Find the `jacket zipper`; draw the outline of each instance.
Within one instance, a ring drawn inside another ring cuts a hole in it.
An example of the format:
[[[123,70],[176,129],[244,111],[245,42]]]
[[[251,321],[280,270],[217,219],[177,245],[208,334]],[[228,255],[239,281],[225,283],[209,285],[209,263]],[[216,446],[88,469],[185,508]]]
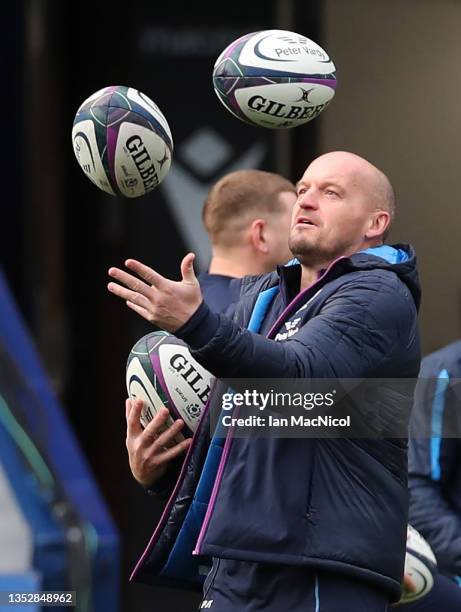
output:
[[[340,260],[347,259],[345,256],[341,256],[332,262],[322,275],[315,280],[312,284],[303,291],[296,296],[287,306],[272,326],[270,330],[267,335],[267,338],[271,338],[278,330],[283,322],[283,320],[293,313],[295,310],[294,306],[297,306],[299,302],[301,302],[304,296],[322,280]]]

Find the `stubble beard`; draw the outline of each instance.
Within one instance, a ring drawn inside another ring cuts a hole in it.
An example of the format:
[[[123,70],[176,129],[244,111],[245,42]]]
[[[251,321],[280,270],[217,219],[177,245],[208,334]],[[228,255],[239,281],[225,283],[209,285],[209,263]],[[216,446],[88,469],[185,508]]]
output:
[[[296,257],[301,264],[311,267],[319,268],[324,267],[342,255],[347,251],[347,245],[344,243],[338,243],[330,247],[321,244],[321,241],[317,238],[310,241],[302,236],[289,237],[289,247],[294,257]]]

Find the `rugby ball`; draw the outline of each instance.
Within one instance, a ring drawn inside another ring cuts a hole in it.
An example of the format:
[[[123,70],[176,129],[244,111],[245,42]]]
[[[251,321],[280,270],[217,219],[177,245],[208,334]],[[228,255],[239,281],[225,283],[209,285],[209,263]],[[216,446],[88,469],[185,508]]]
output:
[[[399,603],[403,604],[412,602],[420,599],[429,593],[434,584],[434,575],[437,570],[437,562],[434,554],[430,546],[420,533],[410,525],[408,525],[407,534],[407,541],[405,563],[405,573],[412,578],[416,585],[416,591],[411,593],[405,590]]]
[[[269,128],[292,128],[303,124],[317,117],[328,105],[334,96],[337,82],[334,64],[327,52],[315,42],[304,36],[287,30],[265,30],[247,34],[236,40],[225,48],[215,62],[212,75],[214,89],[219,99],[229,112],[239,119],[253,125]]]
[[[85,175],[99,188],[109,194],[133,198],[145,195],[157,187],[169,171],[173,150],[172,136],[168,123],[157,105],[143,93],[135,88],[122,86],[105,87],[91,95],[79,106],[74,119],[72,133],[72,142],[75,156]]]
[[[164,406],[170,410],[170,416],[166,426],[170,425],[178,418],[183,419],[185,424],[182,433],[187,437],[191,437],[197,428],[203,409],[208,399],[214,379],[191,355],[187,346],[183,341],[164,331],[156,331],[143,336],[132,348],[127,359],[126,374],[126,383],[128,394],[131,399],[140,398],[145,402],[140,420],[143,428],[154,418],[157,411]]]

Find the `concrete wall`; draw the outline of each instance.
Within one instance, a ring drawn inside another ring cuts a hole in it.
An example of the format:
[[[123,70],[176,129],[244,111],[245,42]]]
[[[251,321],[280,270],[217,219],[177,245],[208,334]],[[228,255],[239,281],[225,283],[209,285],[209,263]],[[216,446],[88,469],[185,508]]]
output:
[[[423,288],[423,299],[420,319],[424,354],[461,336],[461,16],[461,2],[454,0],[326,0],[324,4],[324,27],[323,44],[335,62],[339,84],[336,97],[320,119],[321,151],[349,150],[364,156],[386,172],[396,188],[398,197],[398,215],[390,238],[394,242],[411,242],[417,251]]]

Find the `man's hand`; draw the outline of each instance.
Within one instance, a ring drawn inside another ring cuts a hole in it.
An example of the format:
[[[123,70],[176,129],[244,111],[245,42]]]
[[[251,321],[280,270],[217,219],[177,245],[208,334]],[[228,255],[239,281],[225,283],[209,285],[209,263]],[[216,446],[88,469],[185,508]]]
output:
[[[405,573],[404,575],[403,582],[403,587],[406,591],[411,593],[415,592],[417,588],[415,583],[413,579],[409,574]]]
[[[110,268],[109,275],[118,282],[109,282],[108,290],[125,300],[128,306],[148,321],[169,332],[174,332],[187,322],[201,304],[202,300],[201,290],[193,269],[194,253],[188,253],[181,262],[182,281],[173,281],[164,277],[140,262],[130,259],[125,262],[126,267],[137,274],[140,278],[117,268]]]
[[[140,422],[140,417],[143,406],[143,401],[138,399],[133,401],[127,398],[126,403],[127,437],[126,442],[129,458],[129,465],[135,479],[142,485],[146,487],[152,486],[156,481],[164,475],[170,461],[184,452],[190,446],[191,438],[186,439],[176,444],[175,437],[179,434],[185,422],[179,419],[165,430],[169,412],[167,408],[160,409],[143,431]]]
[[[415,583],[413,579],[409,574],[405,573],[403,579],[402,591],[404,595],[406,592],[413,593],[415,592],[417,588]],[[394,607],[399,606],[401,602],[400,601],[392,605],[392,607]]]

